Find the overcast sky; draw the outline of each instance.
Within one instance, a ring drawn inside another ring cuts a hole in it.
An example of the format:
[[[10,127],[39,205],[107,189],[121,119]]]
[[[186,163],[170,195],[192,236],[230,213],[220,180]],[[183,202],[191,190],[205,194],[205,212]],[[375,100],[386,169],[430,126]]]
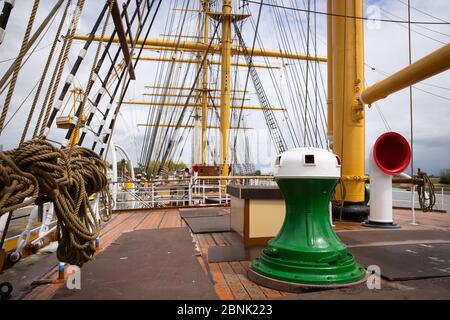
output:
[[[414,166],[435,174],[442,168],[450,168],[450,72],[445,72],[416,85],[413,91],[414,143]],[[375,27],[369,22],[365,22],[365,42],[366,82],[370,85],[408,64],[408,31],[404,24],[382,22]],[[399,132],[410,140],[409,90],[405,89],[381,101],[377,105],[366,111],[366,155],[378,136],[388,130],[380,116],[380,110],[386,119],[391,130]],[[36,52],[22,68],[8,116],[10,118],[38,81],[47,57],[61,12],[61,9],[56,20],[51,26],[47,34],[37,46]],[[146,121],[148,108],[135,106],[123,106],[114,135],[115,142],[124,146],[130,154],[134,162],[139,158],[143,141],[144,129],[135,125]],[[33,1],[16,1],[16,5],[12,12],[4,41],[0,46],[0,75],[6,70],[19,49]],[[450,25],[414,25],[412,36],[412,57],[414,61],[448,43],[450,38]],[[266,171],[270,170],[275,153],[265,129],[264,119],[261,112],[247,111],[247,126],[257,129],[252,131],[252,155],[260,168]],[[439,21],[435,17],[450,22],[450,2],[446,0],[412,0],[412,21]],[[34,96],[34,91],[0,136],[0,142],[5,150],[17,146]],[[364,4],[366,17],[374,13],[368,6],[375,5],[379,7],[382,19],[407,20],[406,0],[365,0]],[[154,84],[157,64],[152,62],[141,62],[137,69],[137,80],[132,82],[126,99],[143,100],[144,86]],[[271,8],[263,7],[260,31],[266,49],[278,49],[278,45]],[[84,34],[88,33],[102,5],[101,1],[87,0],[78,32]],[[184,2],[178,1],[165,1],[150,36],[157,39],[163,32],[169,6],[175,2],[180,8]],[[326,21],[324,16],[317,16],[317,37],[318,55],[326,56]],[[77,74],[76,82],[85,87],[96,46],[92,44],[88,55]],[[258,71],[272,104],[279,107],[274,90],[267,71],[259,69]],[[56,1],[52,0],[41,0],[34,31]],[[79,41],[74,41],[69,59],[73,63],[83,43]],[[243,33],[248,45],[252,42],[252,31],[250,23],[246,21]],[[53,128],[49,137],[60,141],[64,134],[63,130]],[[190,23],[186,32],[195,31],[195,13],[188,15]],[[181,159],[187,163],[191,162],[191,149],[188,145]],[[326,0],[316,0],[317,11],[326,11]],[[283,69],[275,70],[275,75],[283,83]],[[257,16],[258,5],[250,5],[250,10]],[[251,100],[248,105],[258,105],[254,95],[250,95]],[[319,66],[326,80],[326,63]],[[272,58],[271,65],[281,66],[281,61]],[[278,114],[279,121],[285,133],[285,123]],[[278,4],[290,5],[291,1],[277,1]],[[158,56],[158,53],[146,52],[145,56]],[[0,97],[2,105],[6,95],[5,91]],[[297,17],[305,19],[307,15],[297,13]],[[246,70],[242,69],[239,74],[244,78]],[[191,0],[192,8],[198,1]],[[71,66],[66,65],[66,75]],[[255,92],[250,82],[249,90]],[[33,129],[36,116],[31,124]],[[298,2],[306,4],[307,0]],[[4,1],[0,1],[1,8]]]

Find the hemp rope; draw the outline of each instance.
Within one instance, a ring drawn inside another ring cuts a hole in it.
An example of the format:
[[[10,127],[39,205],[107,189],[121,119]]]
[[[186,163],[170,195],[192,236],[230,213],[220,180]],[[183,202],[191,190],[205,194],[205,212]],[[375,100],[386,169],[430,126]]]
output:
[[[46,141],[39,139],[33,139],[20,144],[18,148],[0,153],[0,215],[34,203],[38,204],[48,201],[53,201],[57,220],[57,237],[58,243],[57,256],[60,261],[79,266],[92,259],[95,252],[95,241],[99,232],[99,224],[89,203],[89,196],[97,192],[102,192],[108,185],[105,162],[93,151],[82,147],[77,147],[66,149],[58,149]]]
[[[40,94],[49,68],[52,61],[54,57],[54,53],[58,43],[61,32],[65,22],[66,16],[72,0],[68,0],[62,16],[56,33],[47,59],[46,64],[43,70],[33,102],[31,107],[30,112],[25,125],[20,142],[20,143],[24,142],[32,119],[33,117],[35,108],[39,99]]]
[[[70,26],[64,39],[63,45],[54,70],[44,102],[36,124],[35,130],[33,134],[33,138],[35,138],[43,136],[50,114],[51,108],[52,107],[61,78],[68,55],[73,41],[73,37],[76,31],[82,11],[84,6],[85,0],[78,0],[74,14]]]
[[[0,118],[0,133],[1,135],[6,118],[12,98],[20,69],[21,69],[21,64],[27,50],[27,46],[32,28],[36,15],[40,0],[35,0],[33,5],[32,10],[21,46],[18,57],[15,62],[14,69],[12,77],[5,101]]]

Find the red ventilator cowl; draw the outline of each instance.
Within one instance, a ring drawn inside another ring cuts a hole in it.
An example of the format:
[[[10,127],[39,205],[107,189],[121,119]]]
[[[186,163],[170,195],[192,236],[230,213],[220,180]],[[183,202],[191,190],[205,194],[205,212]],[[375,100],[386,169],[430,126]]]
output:
[[[378,167],[386,174],[393,175],[403,172],[409,164],[411,159],[411,150],[408,141],[401,135],[395,132],[387,132],[379,137],[374,144],[373,153],[374,160]]]

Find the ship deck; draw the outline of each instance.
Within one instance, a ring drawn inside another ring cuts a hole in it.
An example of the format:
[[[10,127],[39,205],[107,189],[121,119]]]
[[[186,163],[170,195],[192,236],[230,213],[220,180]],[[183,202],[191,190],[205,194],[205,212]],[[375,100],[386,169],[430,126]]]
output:
[[[192,234],[200,253],[196,258],[203,271],[210,281],[218,297],[223,300],[240,299],[244,300],[259,299],[450,299],[450,277],[442,277],[404,281],[390,281],[382,279],[382,290],[368,290],[365,284],[353,287],[314,292],[290,293],[270,289],[256,284],[248,279],[247,272],[250,261],[221,262],[217,263],[208,262],[208,247],[213,246],[226,246],[231,245],[223,232],[214,233]],[[100,253],[108,250],[122,234],[132,231],[139,230],[171,228],[179,228],[188,226],[181,217],[178,209],[159,209],[157,210],[136,210],[124,211],[114,214],[110,221],[103,226],[101,233]],[[437,232],[450,232],[450,215],[439,213],[430,213],[416,212],[417,225],[411,225],[411,212],[408,210],[394,209],[394,219],[401,225],[403,230],[433,230]],[[64,284],[57,281],[58,274],[57,265],[47,264],[48,270],[38,278],[43,279],[52,279],[53,283],[29,287],[20,298],[37,300],[46,299],[51,299]],[[341,222],[335,221],[335,231],[358,230],[371,233],[374,229],[362,227],[359,223],[345,221]],[[151,250],[151,244],[146,248],[141,250]],[[96,263],[95,259],[88,263]]]

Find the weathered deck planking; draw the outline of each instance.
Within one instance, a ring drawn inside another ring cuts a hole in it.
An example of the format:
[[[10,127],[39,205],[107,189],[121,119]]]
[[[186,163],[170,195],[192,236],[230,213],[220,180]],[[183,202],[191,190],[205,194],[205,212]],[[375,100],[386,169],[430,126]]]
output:
[[[214,283],[214,287],[220,299],[226,300],[237,299],[241,300],[258,299],[269,299],[295,296],[296,294],[278,291],[260,286],[247,279],[247,272],[251,261],[210,263],[206,262],[209,246],[225,246],[230,245],[228,238],[221,232],[216,233],[192,234],[202,256],[198,256],[198,261],[203,271],[210,276]],[[135,230],[180,227],[186,226],[177,209],[156,209],[145,211],[127,211],[113,215],[110,221],[102,227],[100,247],[103,250],[113,243],[122,233]],[[450,216],[442,213],[427,213],[416,211],[416,220],[420,225],[411,225],[411,210],[394,209],[394,220],[402,225],[403,229],[417,229],[450,230]],[[43,285],[35,287],[24,299],[50,299],[62,283]],[[371,231],[375,229],[362,227],[360,223],[345,221],[334,221],[336,231],[345,230],[360,230]],[[57,280],[57,273],[56,266],[43,277]]]

